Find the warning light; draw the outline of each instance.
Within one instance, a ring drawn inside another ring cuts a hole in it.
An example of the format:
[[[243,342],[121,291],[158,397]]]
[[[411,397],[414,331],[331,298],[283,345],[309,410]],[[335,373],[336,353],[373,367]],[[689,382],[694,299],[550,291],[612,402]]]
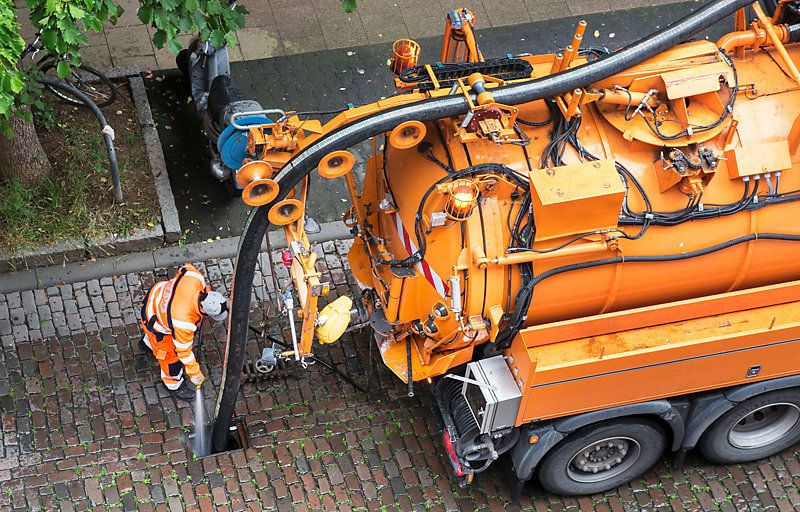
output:
[[[535,444],[539,442],[539,436],[533,435],[529,437],[529,443],[531,444]]]
[[[392,56],[390,64],[390,69],[393,74],[398,75],[407,70],[416,66],[420,53],[420,45],[413,40],[409,39],[399,39],[393,43],[392,50]]]
[[[470,216],[477,203],[479,192],[477,185],[473,182],[469,180],[456,180],[453,184],[449,191],[450,196],[446,208],[447,214],[452,218],[458,220],[464,220]]]

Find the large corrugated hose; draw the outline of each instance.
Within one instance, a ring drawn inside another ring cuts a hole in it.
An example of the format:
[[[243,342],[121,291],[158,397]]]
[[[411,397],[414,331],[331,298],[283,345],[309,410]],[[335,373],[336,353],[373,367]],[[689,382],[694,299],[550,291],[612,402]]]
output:
[[[239,389],[242,368],[244,363],[254,271],[262,240],[269,225],[267,214],[272,205],[285,198],[317,165],[324,156],[333,151],[346,149],[366,139],[390,131],[404,121],[413,120],[424,122],[465,114],[469,108],[464,96],[454,95],[441,98],[433,98],[394,108],[351,122],[331,132],[296,155],[287,163],[277,177],[280,187],[279,195],[272,203],[254,209],[247,220],[240,241],[232,286],[232,301],[222,379],[222,388],[216,404],[216,418],[212,433],[212,451],[217,452],[225,450]],[[704,5],[695,12],[622,50],[575,68],[528,82],[495,89],[491,92],[496,102],[514,105],[557,96],[604,79],[636,65],[669,49],[729,16],[739,9],[751,4],[753,0],[715,0]]]

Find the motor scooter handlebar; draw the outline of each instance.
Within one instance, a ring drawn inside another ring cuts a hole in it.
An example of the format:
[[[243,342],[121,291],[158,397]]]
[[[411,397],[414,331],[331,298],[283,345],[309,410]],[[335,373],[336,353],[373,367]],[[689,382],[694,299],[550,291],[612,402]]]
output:
[[[230,123],[235,129],[240,130],[247,130],[251,127],[256,125],[254,124],[246,125],[242,125],[236,122],[239,118],[252,116],[274,114],[280,114],[281,117],[285,116],[285,111],[278,109],[267,109],[263,110],[251,111],[234,113],[231,117]]]

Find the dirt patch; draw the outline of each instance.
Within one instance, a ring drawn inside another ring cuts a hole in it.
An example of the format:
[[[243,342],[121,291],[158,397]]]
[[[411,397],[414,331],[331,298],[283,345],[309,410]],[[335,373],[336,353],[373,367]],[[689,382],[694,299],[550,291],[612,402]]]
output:
[[[117,100],[103,110],[108,122],[115,129],[115,141],[124,199],[122,203],[115,203],[107,152],[96,118],[89,110],[51,101],[46,109],[36,116],[37,131],[53,167],[53,176],[32,187],[24,188],[17,183],[0,183],[0,247],[15,252],[26,250],[71,239],[89,241],[111,236],[129,236],[138,228],[151,229],[159,223],[159,207],[142,131],[127,82],[119,82]]]

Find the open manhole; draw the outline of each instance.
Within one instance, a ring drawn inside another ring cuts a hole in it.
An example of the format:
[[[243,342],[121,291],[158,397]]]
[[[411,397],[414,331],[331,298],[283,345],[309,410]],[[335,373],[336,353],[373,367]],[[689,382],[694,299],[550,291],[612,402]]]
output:
[[[234,423],[230,426],[225,449],[221,451],[212,453],[211,448],[211,432],[213,427],[213,423],[204,424],[204,432],[201,433],[202,438],[198,440],[196,431],[186,435],[184,440],[198,458],[219,453],[245,449],[249,448],[250,444],[249,439],[249,432],[243,415],[234,419]]]

